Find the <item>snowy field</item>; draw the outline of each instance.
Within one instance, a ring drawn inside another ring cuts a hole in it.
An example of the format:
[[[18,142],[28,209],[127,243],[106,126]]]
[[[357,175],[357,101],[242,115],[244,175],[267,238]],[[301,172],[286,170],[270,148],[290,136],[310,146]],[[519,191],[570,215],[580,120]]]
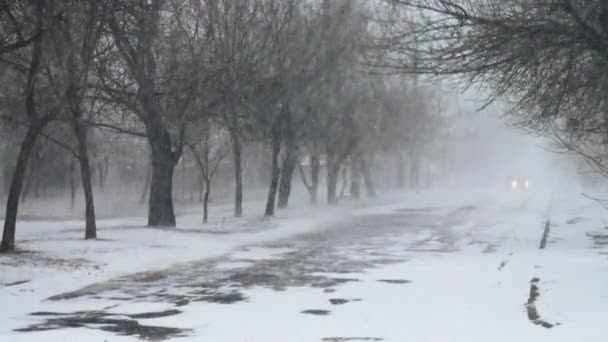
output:
[[[473,192],[466,201],[444,192],[430,192],[386,198],[360,204],[346,203],[336,208],[296,208],[281,212],[277,219],[263,220],[254,215],[237,220],[229,219],[229,208],[218,208],[211,224],[202,228],[199,214],[187,214],[178,218],[178,229],[170,230],[142,228],[143,218],[99,221],[101,241],[81,241],[82,221],[20,222],[17,241],[23,253],[0,257],[0,301],[0,341],[97,341],[102,342],[156,340],[197,341],[432,341],[605,341],[608,337],[602,322],[608,315],[608,229],[604,228],[605,209],[579,195]],[[539,248],[549,219],[547,246]]]

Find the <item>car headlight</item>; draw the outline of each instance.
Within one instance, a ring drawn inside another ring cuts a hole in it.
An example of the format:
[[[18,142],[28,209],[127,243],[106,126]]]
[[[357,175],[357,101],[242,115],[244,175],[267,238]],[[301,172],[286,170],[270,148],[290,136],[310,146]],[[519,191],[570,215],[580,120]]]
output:
[[[526,189],[530,188],[529,187],[529,182],[527,179],[524,183],[525,190]]]
[[[511,184],[512,189],[515,190],[518,188],[518,182],[517,180],[513,180]]]

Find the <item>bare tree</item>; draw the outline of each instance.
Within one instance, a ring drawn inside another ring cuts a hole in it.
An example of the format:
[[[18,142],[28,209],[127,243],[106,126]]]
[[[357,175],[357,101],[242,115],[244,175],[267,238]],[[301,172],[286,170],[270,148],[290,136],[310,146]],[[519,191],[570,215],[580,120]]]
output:
[[[31,22],[32,18],[28,17],[28,12],[27,7],[33,4],[27,1],[15,1],[11,2],[4,0],[0,4],[0,55],[13,52],[29,46],[42,37],[44,31],[43,27],[38,27],[35,25],[31,25],[34,29],[28,28],[26,23]],[[25,7],[25,11],[20,9]]]
[[[94,110],[95,104],[90,101],[86,101],[86,94],[89,90],[90,78],[95,54],[102,32],[101,9],[96,1],[84,1],[77,3],[64,3],[62,20],[58,24],[57,33],[54,38],[59,77],[53,80],[56,89],[62,89],[60,96],[65,99],[65,106],[77,143],[77,158],[79,165],[85,200],[85,239],[92,239],[97,238],[91,167],[88,143],[88,127],[86,123],[86,112]],[[71,192],[72,204],[74,197],[74,186],[71,186]],[[73,176],[74,171],[71,163],[70,169]]]
[[[317,112],[311,116],[311,111],[318,111],[318,105],[309,102],[327,103],[331,104],[335,102],[344,103],[333,90],[338,90],[340,86],[333,88],[324,85],[342,79],[345,74],[355,69],[361,41],[365,39],[366,27],[358,2],[346,1],[322,1],[318,7],[292,14],[291,23],[279,32],[285,36],[275,35],[274,43],[282,54],[277,55],[273,65],[279,76],[275,78],[282,91],[278,104],[280,109],[272,124],[281,128],[273,136],[281,136],[273,140],[275,144],[281,144],[283,148],[283,160],[280,168],[273,168],[273,175],[267,203],[267,213],[272,211],[276,182],[279,196],[278,207],[287,207],[291,188],[291,181],[298,162],[300,146],[308,133],[315,137],[312,145],[315,146],[319,134],[310,130],[319,130],[319,124],[332,122],[326,118],[336,117],[330,110],[323,113]],[[316,200],[316,187],[318,183],[319,157],[313,156],[311,183],[309,187],[312,199]],[[328,163],[328,170],[334,171],[335,163]],[[281,149],[273,147],[274,153],[280,153]],[[336,182],[338,171],[328,173],[335,176]],[[332,133],[323,135],[326,139]],[[326,131],[326,126],[320,129]]]
[[[18,61],[15,65],[19,65],[19,59],[24,56],[26,65],[22,68],[18,68],[15,73],[24,72],[13,80],[16,84],[23,84],[23,91],[19,96],[24,106],[19,111],[24,113],[25,119],[13,119],[27,127],[26,132],[19,151],[10,186],[6,206],[6,211],[2,241],[0,251],[11,251],[15,249],[15,236],[18,207],[29,158],[38,138],[46,126],[58,113],[58,109],[51,103],[46,103],[43,108],[38,107],[39,102],[46,101],[43,94],[38,93],[47,85],[41,74],[44,58],[43,53],[45,41],[41,38],[33,40],[29,48],[20,50],[12,49]],[[31,19],[20,22],[15,21],[15,31],[20,32],[27,30],[32,32],[36,35],[43,35],[48,27],[53,24],[55,19],[52,12],[53,8],[49,4],[38,1],[19,3],[24,6]],[[31,22],[32,28],[27,27]],[[24,23],[24,27],[18,26]]]
[[[278,189],[278,197],[277,208],[286,208],[288,205],[291,192],[293,174],[294,174],[298,161],[299,155],[298,144],[302,133],[296,130],[293,115],[289,115],[285,117],[283,145],[285,146],[285,152],[283,157]]]
[[[469,0],[465,1],[447,0],[385,0],[386,7],[381,12],[385,35],[378,40],[378,48],[391,51],[381,63],[399,71],[448,76],[461,75],[466,85],[477,84],[485,85],[489,94],[488,103],[499,97],[505,97],[515,105],[512,111],[521,126],[552,136],[569,148],[578,152],[601,171],[606,171],[604,154],[592,146],[604,145],[606,133],[606,74],[608,62],[606,44],[608,37],[608,2],[600,0],[531,0]]]
[[[117,93],[122,94],[124,104],[138,116],[145,128],[145,134],[151,149],[152,171],[149,201],[148,226],[175,226],[175,218],[172,195],[174,169],[183,151],[187,123],[193,119],[190,114],[200,102],[195,101],[202,75],[200,59],[193,59],[192,50],[194,45],[192,39],[199,39],[205,33],[198,29],[198,13],[192,11],[189,2],[177,0],[128,1],[115,0],[104,3],[104,18],[121,61],[118,65],[107,67],[108,71],[117,75],[123,83],[121,91],[109,90],[110,95],[115,97]],[[189,19],[194,23],[194,29],[189,26]],[[119,73],[123,69],[127,73]]]
[[[206,19],[208,23],[209,48],[213,57],[210,61],[213,65],[212,69],[217,71],[218,75],[210,91],[220,101],[219,112],[219,122],[229,131],[231,140],[234,176],[235,180],[234,187],[234,215],[239,218],[243,212],[243,144],[252,134],[252,110],[251,102],[256,95],[255,87],[259,84],[259,69],[265,57],[268,39],[262,32],[263,20],[261,9],[265,5],[265,1],[259,0],[245,0],[239,1],[221,0],[219,1],[206,1]]]
[[[313,147],[306,158],[309,162],[307,166],[310,168],[310,179],[308,178],[306,170],[300,161],[298,161],[297,165],[299,173],[303,183],[309,194],[310,201],[313,205],[317,203],[318,195],[319,180],[321,165],[320,154],[317,149]]]
[[[215,129],[214,125],[209,121],[203,125],[203,129],[200,133],[201,140],[196,143],[188,143],[188,147],[192,154],[199,168],[204,186],[203,207],[203,223],[208,223],[208,205],[211,193],[211,187],[213,179],[221,163],[227,155],[230,150],[226,148],[229,139],[226,133],[219,129]]]

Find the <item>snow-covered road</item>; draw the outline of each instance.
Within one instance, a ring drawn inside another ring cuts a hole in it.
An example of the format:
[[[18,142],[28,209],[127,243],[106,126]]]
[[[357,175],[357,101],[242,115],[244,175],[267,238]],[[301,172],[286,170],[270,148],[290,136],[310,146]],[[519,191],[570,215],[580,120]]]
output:
[[[217,341],[433,341],[605,341],[608,335],[603,328],[603,320],[608,314],[608,261],[603,253],[607,238],[600,220],[603,213],[589,206],[557,199],[518,197],[496,199],[490,195],[466,202],[433,198],[405,200],[357,215],[348,215],[320,229],[301,230],[300,234],[251,242],[223,254],[156,270],[119,276],[80,288],[58,293],[30,308],[29,315],[16,313],[4,319],[0,341],[127,341],[150,340]],[[547,219],[551,221],[548,243],[544,250],[539,247]],[[22,284],[10,287],[16,292]]]

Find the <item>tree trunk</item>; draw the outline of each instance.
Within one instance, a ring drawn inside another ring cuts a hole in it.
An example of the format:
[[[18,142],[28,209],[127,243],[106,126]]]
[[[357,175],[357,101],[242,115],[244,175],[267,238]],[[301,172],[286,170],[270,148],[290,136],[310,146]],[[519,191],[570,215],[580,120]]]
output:
[[[340,199],[344,197],[346,190],[348,186],[348,179],[347,175],[348,171],[348,168],[345,166],[346,167],[342,168],[342,186],[340,190],[339,197]]]
[[[278,196],[278,208],[286,208],[288,205],[291,192],[291,185],[297,162],[295,154],[291,156],[286,156],[283,162],[280,176],[280,180]]]
[[[360,185],[361,180],[360,165],[357,157],[352,156],[351,161],[351,175],[350,194],[352,198],[359,199],[360,197],[360,191],[361,183]]]
[[[86,223],[85,228],[85,239],[96,239],[97,235],[96,228],[96,223],[93,190],[90,163],[87,142],[87,130],[78,119],[74,124],[74,129],[77,140],[80,170],[85,201],[85,219]]]
[[[278,208],[287,208],[291,191],[291,184],[293,176],[297,163],[297,154],[295,136],[293,133],[287,133],[289,134],[286,138],[286,150],[285,157],[283,160],[280,176],[280,182],[278,192]]]
[[[35,145],[30,154],[28,165],[26,169],[24,180],[24,184],[21,193],[20,199],[21,203],[25,203],[29,196],[33,186],[34,190],[34,198],[40,198],[41,178],[38,174],[37,166],[40,162],[41,155],[40,150],[40,144]]]
[[[202,174],[200,178],[199,176],[198,193],[198,198],[201,203],[204,201],[205,183],[204,177]]]
[[[43,126],[29,127],[21,146],[17,160],[16,166],[13,173],[6,205],[6,210],[2,240],[0,247],[1,253],[15,250],[15,241],[16,223],[20,196],[27,167],[29,157],[36,143],[37,138],[43,127]]]
[[[337,204],[337,192],[336,194],[340,167],[335,159],[328,155],[327,164],[327,200],[329,205],[333,205]]]
[[[320,165],[319,159],[316,155],[312,154],[310,156],[310,168],[311,178],[309,183],[307,176],[306,171],[300,162],[296,162],[302,181],[305,187],[309,193],[310,199],[310,204],[315,204],[317,200],[318,185]]]
[[[318,190],[320,170],[320,162],[319,157],[315,155],[311,155],[311,174],[310,195],[310,199],[311,203],[316,204],[318,197]]]
[[[180,197],[179,195],[180,200],[185,201],[186,199],[186,192],[187,188],[186,181],[187,177],[186,175],[186,171],[185,162],[184,164],[182,161],[180,170],[178,170],[178,174],[177,179],[181,181],[178,183],[180,190]]]
[[[75,206],[76,185],[75,184],[75,173],[76,169],[75,164],[75,158],[71,158],[70,160],[70,164],[69,168],[70,172],[69,186],[70,196],[70,208],[73,210]]]
[[[24,177],[24,184],[23,184],[21,193],[20,198],[21,203],[25,203],[29,196],[30,191],[31,187],[34,182],[34,170],[32,169],[32,165],[34,161],[32,158],[31,158],[27,168],[26,169]]]
[[[375,186],[371,172],[370,164],[365,160],[363,158],[361,161],[361,165],[364,182],[365,183],[366,193],[368,197],[375,197],[376,195]]]
[[[231,137],[233,148],[233,155],[235,178],[235,191],[234,214],[235,217],[241,217],[242,215],[243,188],[242,169],[241,143],[238,134],[235,129],[231,129]]]
[[[206,182],[204,195],[203,200],[203,210],[204,208],[203,217],[203,223],[206,224],[208,223],[208,205],[210,194],[210,182]]]
[[[280,133],[278,128],[274,128],[272,134],[272,151],[271,180],[267,200],[265,214],[266,217],[273,216],[275,211],[275,205],[278,186],[281,171],[279,167],[279,157],[281,144]]]
[[[151,146],[152,154],[152,172],[149,201],[148,226],[153,227],[165,226],[168,227],[175,227],[176,223],[174,211],[172,194],[173,192],[173,176],[175,167],[177,163],[177,159],[171,149],[171,143],[169,135],[166,132],[155,138],[149,135],[149,142]]]
[[[105,186],[109,169],[109,157],[105,156],[107,157],[104,157],[96,163],[98,172],[98,185],[100,189],[103,189]]]
[[[280,182],[278,192],[278,208],[287,208],[291,191],[291,184],[297,161],[297,149],[296,134],[289,106],[284,106],[284,124],[283,139],[285,146],[285,156],[283,160],[280,178]]]

